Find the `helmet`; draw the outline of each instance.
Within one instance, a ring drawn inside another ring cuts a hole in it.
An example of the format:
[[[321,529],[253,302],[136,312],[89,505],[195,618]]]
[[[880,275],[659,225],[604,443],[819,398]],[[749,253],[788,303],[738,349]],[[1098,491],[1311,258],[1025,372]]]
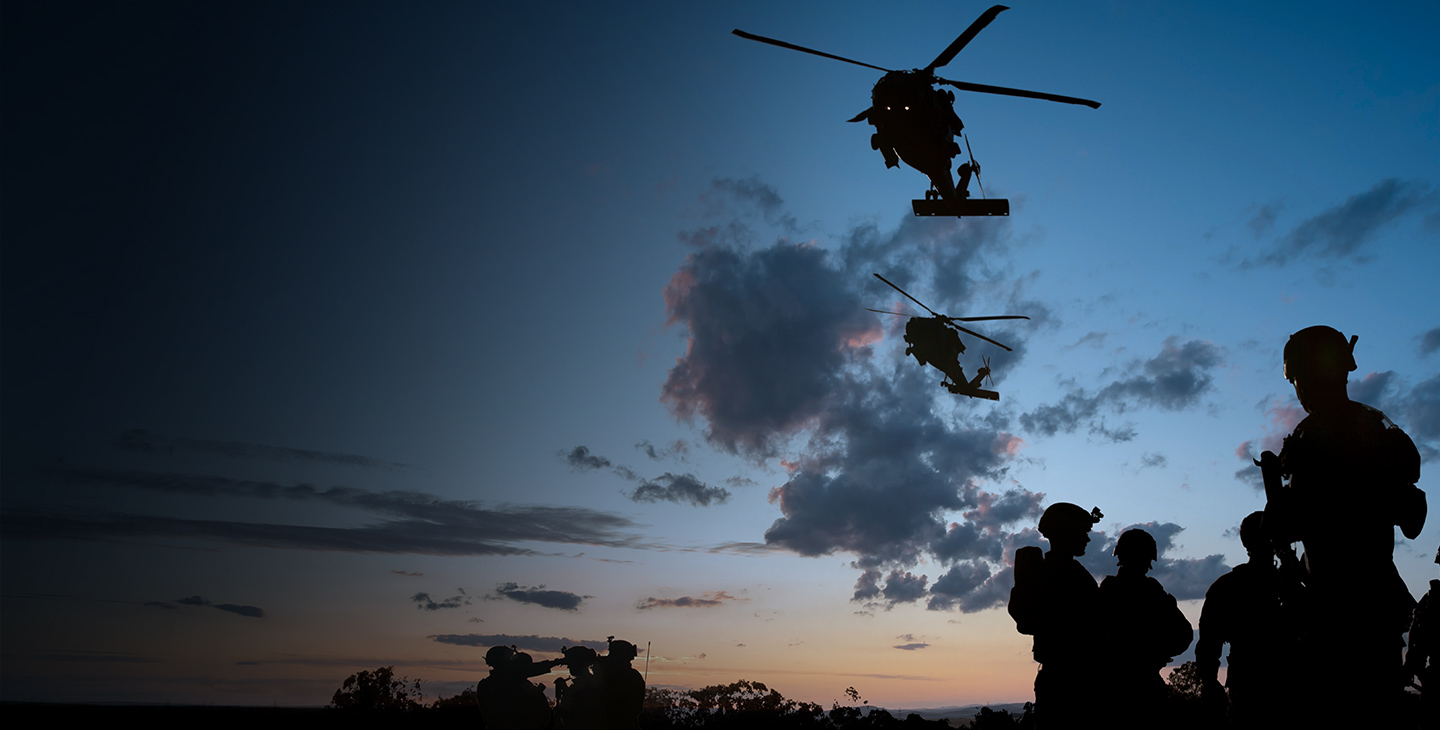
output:
[[[1158,559],[1158,553],[1156,541],[1149,533],[1142,529],[1136,529],[1126,530],[1118,539],[1112,553],[1123,563],[1132,559],[1142,561],[1154,561]]]
[[[511,660],[515,654],[515,650],[508,646],[500,645],[489,648],[484,659],[487,665],[494,667]]]
[[[1264,535],[1264,511],[1255,511],[1243,519],[1240,526],[1240,538],[1243,546],[1249,551],[1263,547]]]
[[[562,648],[562,654],[564,657],[566,665],[572,668],[580,668],[594,664],[598,653],[592,648],[585,646],[578,645],[566,648]]]
[[[635,645],[630,642],[623,640],[616,640],[608,642],[608,655],[613,658],[617,658],[627,661],[634,659],[638,654],[638,650]]]
[[[1358,369],[1353,357],[1353,348],[1359,336],[1353,336],[1348,342],[1338,330],[1327,326],[1317,325],[1300,330],[1290,337],[1284,349],[1284,377],[1292,382],[1299,378],[1344,379],[1348,373]]]
[[[1041,534],[1047,537],[1069,531],[1088,533],[1090,529],[1101,517],[1098,508],[1089,513],[1074,503],[1054,503],[1045,510],[1039,521],[1038,528]]]

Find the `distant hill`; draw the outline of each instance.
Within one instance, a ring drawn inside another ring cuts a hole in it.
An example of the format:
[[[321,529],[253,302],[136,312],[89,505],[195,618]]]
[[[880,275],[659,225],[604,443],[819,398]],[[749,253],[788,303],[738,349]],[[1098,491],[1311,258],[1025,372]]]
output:
[[[1023,713],[1025,703],[1001,703],[995,704],[940,707],[942,708],[902,709],[883,708],[899,719],[903,719],[910,714],[916,714],[927,720],[938,720],[943,719],[950,720],[951,726],[959,726],[961,721],[968,722],[976,716],[982,707],[988,707],[994,712],[1006,711],[1018,719]]]

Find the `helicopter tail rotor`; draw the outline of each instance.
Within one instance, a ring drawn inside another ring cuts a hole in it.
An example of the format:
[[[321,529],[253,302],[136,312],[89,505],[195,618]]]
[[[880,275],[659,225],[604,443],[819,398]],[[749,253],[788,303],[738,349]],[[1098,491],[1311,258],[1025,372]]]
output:
[[[969,153],[972,168],[976,183],[982,195],[984,199],[986,196],[980,176],[980,167],[975,160],[968,138],[968,134],[961,133],[965,142],[968,155]]]
[[[985,380],[993,389],[994,383],[991,373],[989,356],[983,356],[983,368],[985,372]]]

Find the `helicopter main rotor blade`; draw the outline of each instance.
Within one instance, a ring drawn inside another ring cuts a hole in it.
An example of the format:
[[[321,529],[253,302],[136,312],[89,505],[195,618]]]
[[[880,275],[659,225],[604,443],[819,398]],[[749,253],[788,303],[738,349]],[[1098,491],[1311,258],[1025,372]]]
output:
[[[888,69],[823,52],[782,41],[745,32],[735,28],[731,34],[747,39],[832,59],[890,73]]]
[[[877,273],[873,273],[874,276],[882,281],[902,294],[934,316],[944,316],[938,314],[897,286]]]
[[[866,312],[867,311],[884,314],[888,314],[900,316],[914,316],[908,314],[883,310],[879,310],[870,308],[866,308]]]
[[[995,19],[999,13],[1009,9],[1008,7],[1001,5],[996,5],[987,10],[976,20],[932,62],[923,70],[932,71],[937,68],[947,65],[975,36]]]
[[[949,85],[961,90],[1044,100],[1087,106],[1096,110],[1101,106],[1100,102],[1073,97],[995,86],[948,80],[936,77],[937,82]]]
[[[1017,315],[1002,315],[1000,316],[957,317],[946,317],[947,320],[956,321],[966,321],[964,322],[979,321],[1001,320],[1010,319],[1031,319],[1027,316]]]
[[[950,324],[959,330],[1000,347],[1008,352],[1014,351],[1012,348],[992,339],[973,331],[953,323]]]

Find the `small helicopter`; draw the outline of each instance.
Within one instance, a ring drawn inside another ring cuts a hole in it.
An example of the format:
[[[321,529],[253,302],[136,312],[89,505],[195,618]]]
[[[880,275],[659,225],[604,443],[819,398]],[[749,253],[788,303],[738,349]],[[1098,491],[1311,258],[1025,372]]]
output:
[[[933,365],[945,375],[940,384],[954,394],[999,401],[999,392],[980,388],[982,382],[990,376],[989,357],[985,358],[975,377],[967,380],[963,368],[959,363],[959,357],[966,349],[957,332],[963,332],[1000,347],[1008,352],[1014,349],[957,324],[963,322],[1015,319],[1029,319],[1028,316],[1010,315],[971,317],[951,317],[937,313],[879,274],[873,275],[930,313],[931,317],[913,316],[906,323],[904,340],[908,345],[904,354],[914,356],[921,365]],[[902,313],[867,308],[867,311],[900,316],[909,316]]]
[[[969,199],[968,183],[973,174],[983,196],[984,191],[979,182],[980,168],[963,133],[964,125],[953,108],[954,92],[935,88],[940,83],[962,90],[1045,100],[1099,108],[1100,102],[1054,94],[950,80],[936,76],[934,70],[946,65],[1007,7],[997,4],[985,12],[924,69],[896,71],[734,29],[732,33],[743,38],[886,72],[872,89],[872,105],[848,122],[867,120],[875,127],[870,146],[883,154],[887,167],[895,167],[902,161],[931,178],[931,187],[923,200],[911,201],[914,215],[980,216],[1009,215],[1009,201],[1001,199]],[[971,160],[959,166],[960,184],[957,190],[949,167],[960,151],[954,136],[963,135]]]

